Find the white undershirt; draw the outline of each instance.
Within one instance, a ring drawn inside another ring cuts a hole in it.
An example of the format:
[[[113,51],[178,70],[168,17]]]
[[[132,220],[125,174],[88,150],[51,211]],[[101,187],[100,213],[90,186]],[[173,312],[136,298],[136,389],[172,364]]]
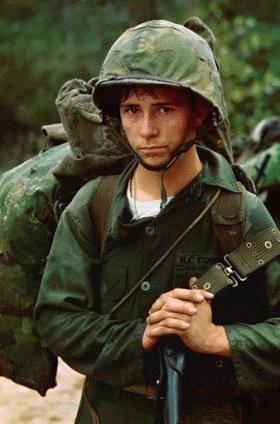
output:
[[[160,211],[161,201],[161,199],[152,200],[148,201],[140,201],[135,199],[131,196],[129,187],[128,185],[127,192],[127,196],[130,210],[132,214],[133,220],[137,220],[143,218],[156,216]],[[172,196],[167,198],[167,203],[166,201],[165,206],[172,200],[174,196]]]

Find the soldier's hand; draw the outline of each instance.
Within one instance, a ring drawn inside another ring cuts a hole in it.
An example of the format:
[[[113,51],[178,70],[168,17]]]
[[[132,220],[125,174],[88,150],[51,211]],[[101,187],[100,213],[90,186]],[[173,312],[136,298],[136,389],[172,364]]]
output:
[[[216,325],[212,322],[212,311],[210,303],[210,299],[205,298],[196,308],[196,314],[194,315],[188,328],[179,335],[184,344],[192,350],[199,353],[202,353],[218,355],[229,357],[231,356],[231,350],[224,326]],[[193,283],[196,281],[189,281]]]
[[[197,313],[194,315],[188,328],[179,335],[184,344],[192,350],[199,353],[219,355],[227,357],[231,357],[231,350],[224,326],[216,325],[212,322],[212,312],[210,304],[206,299],[197,306]]]
[[[150,310],[147,320],[147,326],[143,335],[142,341],[143,349],[147,351],[153,350],[161,337],[172,334],[181,337],[188,328],[193,317],[197,312],[197,306],[206,299],[209,300],[213,298],[213,295],[206,291],[202,290],[193,290],[177,288],[169,292],[164,293],[155,301]]]
[[[197,352],[203,352],[206,348],[207,340],[209,336],[214,329],[215,326],[212,322],[212,310],[209,301],[203,300],[196,308],[196,313],[193,317],[191,321],[191,325],[189,325],[188,329],[181,334],[180,337],[186,346],[193,350]]]

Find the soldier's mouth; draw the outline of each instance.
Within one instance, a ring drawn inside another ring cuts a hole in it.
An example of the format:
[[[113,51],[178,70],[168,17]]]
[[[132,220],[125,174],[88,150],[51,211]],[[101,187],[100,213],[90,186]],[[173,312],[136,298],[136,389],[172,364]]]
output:
[[[165,147],[167,146],[153,146],[149,147],[143,147],[139,149],[142,153],[152,154],[161,153],[165,152],[167,148]]]

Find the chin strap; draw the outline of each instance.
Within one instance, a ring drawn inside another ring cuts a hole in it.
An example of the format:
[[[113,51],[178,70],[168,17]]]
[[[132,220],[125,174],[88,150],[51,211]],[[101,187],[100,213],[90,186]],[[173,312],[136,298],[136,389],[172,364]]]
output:
[[[135,151],[131,147],[128,142],[126,143],[136,158],[139,163],[145,168],[151,171],[158,172],[163,172],[170,168],[179,158],[182,154],[187,152],[195,143],[197,139],[202,138],[205,134],[213,129],[213,128],[218,126],[218,119],[217,114],[215,109],[213,108],[210,113],[209,116],[199,128],[197,128],[196,134],[195,138],[186,141],[180,146],[177,149],[173,154],[171,158],[165,163],[159,166],[151,166],[141,159]]]
[[[196,138],[189,140],[185,141],[182,145],[178,147],[169,160],[165,163],[159,166],[151,166],[144,161],[142,159],[131,147],[127,141],[126,143],[128,147],[135,157],[136,159],[145,169],[156,172],[162,172],[161,179],[161,204],[160,208],[163,209],[167,202],[167,195],[163,180],[164,172],[170,168],[179,158],[182,154],[187,152],[195,143],[197,138],[199,138],[207,132],[211,130],[218,125],[216,112],[213,108],[209,118],[197,129]]]
[[[164,209],[164,208],[167,203],[168,199],[166,189],[164,183],[164,173],[162,173],[161,176],[161,199],[160,210]]]
[[[169,160],[165,163],[161,165],[157,166],[152,166],[143,161],[141,157],[139,157],[137,153],[130,148],[135,156],[137,161],[146,169],[156,172],[163,172],[170,168],[177,160],[182,154],[187,152],[195,143],[195,139],[193,139],[187,141],[177,149]]]
[[[160,210],[164,209],[167,203],[168,198],[167,195],[166,189],[164,183],[164,172],[170,168],[177,160],[181,155],[189,150],[195,143],[195,139],[191,139],[193,140],[189,140],[179,147],[171,158],[168,162],[162,165],[157,167],[151,166],[147,164],[134,152],[135,156],[136,156],[139,163],[145,168],[149,170],[157,172],[161,172],[161,199]]]

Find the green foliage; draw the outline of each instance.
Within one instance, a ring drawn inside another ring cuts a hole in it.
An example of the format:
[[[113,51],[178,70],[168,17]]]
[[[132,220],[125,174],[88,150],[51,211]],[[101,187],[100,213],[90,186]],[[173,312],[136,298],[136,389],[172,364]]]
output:
[[[232,129],[234,134],[247,133],[258,122],[265,117],[280,114],[280,69],[279,56],[280,28],[266,23],[258,22],[254,17],[236,16],[232,22],[227,21],[223,21],[223,31],[218,37],[217,49],[222,71],[226,96],[228,101],[231,118]],[[225,33],[224,37],[220,36]]]
[[[229,110],[232,136],[238,136],[242,134],[248,134],[255,125],[263,118],[274,115],[280,115],[280,64],[279,60],[280,46],[280,26],[275,24],[275,15],[279,14],[278,0],[269,0],[257,7],[255,3],[250,0],[236,3],[229,0],[217,0],[213,2],[201,0],[197,9],[191,10],[208,23],[216,35],[216,53],[220,66],[226,98]],[[267,21],[262,21],[262,17]]]
[[[1,141],[1,151],[6,150],[4,167],[10,166],[26,157],[27,146],[31,145],[30,155],[36,147],[40,127],[44,124],[57,122],[59,118],[54,103],[58,90],[66,80],[75,77],[87,80],[98,74],[100,66],[108,49],[114,40],[128,27],[148,19],[163,18],[182,23],[190,16],[197,15],[206,21],[213,30],[217,39],[216,51],[221,67],[226,95],[228,101],[233,134],[237,135],[248,131],[263,117],[280,114],[279,90],[280,86],[280,64],[279,60],[280,28],[276,23],[279,16],[278,0],[268,0],[257,7],[253,0],[237,3],[230,0],[175,0],[171,1],[153,0],[143,0],[140,7],[138,0],[51,0],[47,2],[40,0],[2,0],[0,7],[0,58],[1,62],[0,75],[0,90],[2,94],[0,99]],[[32,139],[34,144],[25,142]]]

